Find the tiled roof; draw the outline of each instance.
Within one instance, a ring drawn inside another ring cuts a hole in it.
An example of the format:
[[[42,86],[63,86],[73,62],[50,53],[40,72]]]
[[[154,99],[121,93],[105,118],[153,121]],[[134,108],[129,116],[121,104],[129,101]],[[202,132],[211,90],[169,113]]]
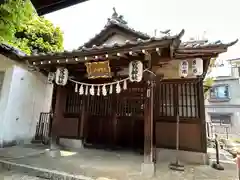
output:
[[[85,42],[83,46],[87,47],[92,44],[92,42],[96,40],[104,34],[110,29],[115,27],[123,29],[129,32],[130,33],[134,34],[139,38],[144,40],[152,38],[148,34],[138,31],[133,28],[129,27],[126,21],[124,19],[123,21],[123,16],[117,14],[114,7],[114,12],[111,18],[109,18],[107,23],[102,30],[87,42],[86,43]],[[80,45],[79,50],[81,47]]]
[[[228,47],[233,45],[237,43],[238,41],[238,39],[234,41],[226,44],[222,43],[220,40],[213,42],[208,42],[207,40],[201,41],[194,41],[182,42],[179,47],[178,49],[185,49],[202,48],[209,47],[207,48],[216,47],[220,47],[220,46],[224,47]]]
[[[79,49],[71,51],[58,52],[54,53],[48,52],[50,53],[43,53],[33,54],[29,56],[25,56],[24,58],[29,59],[36,57],[34,58],[39,58],[39,57],[43,59],[46,58],[50,58],[54,56],[56,56],[56,58],[62,56],[83,56],[98,55],[98,53],[102,54],[103,52],[116,51],[120,51],[126,49],[130,50],[132,49],[144,47],[151,47],[153,43],[160,43],[169,40],[179,39],[183,36],[184,32],[184,30],[181,31],[181,32],[177,34],[172,36],[168,35],[161,37],[152,37],[146,40],[138,39],[135,41],[126,40],[124,44],[115,43],[111,45],[105,44],[98,46],[94,45],[90,48],[83,46]]]
[[[9,54],[13,54],[17,56],[25,56],[26,54],[17,48],[14,47],[8,44],[4,43],[0,43],[0,54],[6,53]]]
[[[177,58],[183,58],[202,57],[216,57],[221,53],[223,53],[227,51],[227,48],[233,45],[239,41],[237,40],[234,41],[229,43],[223,43],[220,41],[213,42],[203,41],[200,43],[196,41],[197,42],[185,42],[181,43],[179,47],[174,51],[174,57]]]

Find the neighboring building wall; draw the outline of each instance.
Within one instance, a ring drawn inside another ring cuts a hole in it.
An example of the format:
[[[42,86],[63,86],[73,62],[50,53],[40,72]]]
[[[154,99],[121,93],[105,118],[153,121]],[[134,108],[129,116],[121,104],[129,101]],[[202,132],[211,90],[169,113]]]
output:
[[[9,59],[1,55],[0,56],[0,61],[5,67],[5,72],[2,91],[0,98],[0,124],[1,122],[0,131],[0,147],[5,145],[18,143],[22,141],[29,142],[33,137],[35,133],[36,127],[37,122],[39,119],[40,112],[49,112],[50,110],[52,95],[52,85],[46,83],[48,79],[41,74],[37,72],[30,72],[24,67],[16,65]]]
[[[240,84],[239,77],[238,68],[232,68],[231,70],[232,74],[228,77],[217,77],[214,82],[213,87],[213,88],[219,85],[228,85],[228,88],[229,98],[224,99],[218,98],[214,99],[214,100],[210,98],[210,96],[211,90],[208,95],[208,96],[205,101],[205,105],[206,109],[205,111],[206,115],[206,120],[209,124],[208,123],[207,131],[209,131],[209,135],[212,136],[215,132],[226,137],[227,135],[233,137],[240,137]],[[222,123],[217,123],[218,119],[221,119]]]

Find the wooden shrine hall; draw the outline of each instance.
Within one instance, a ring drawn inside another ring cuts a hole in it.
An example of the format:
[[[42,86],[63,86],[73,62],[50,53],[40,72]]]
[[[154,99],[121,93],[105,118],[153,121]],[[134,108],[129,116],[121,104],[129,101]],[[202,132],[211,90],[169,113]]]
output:
[[[48,76],[49,83],[54,82],[52,109],[54,116],[52,124],[52,136],[57,138],[59,143],[69,140],[75,143],[82,143],[84,147],[123,149],[129,149],[135,151],[144,152],[144,161],[151,163],[166,157],[168,153],[173,153],[176,148],[176,123],[179,118],[179,147],[182,157],[195,162],[204,163],[207,149],[206,138],[203,81],[211,59],[226,51],[228,47],[234,45],[237,41],[225,45],[220,41],[213,43],[205,41],[197,41],[181,42],[184,30],[175,35],[170,32],[164,32],[161,37],[153,37],[130,28],[125,20],[115,11],[102,31],[78,49],[70,52],[39,54],[33,54],[29,56],[20,57],[32,67]]]

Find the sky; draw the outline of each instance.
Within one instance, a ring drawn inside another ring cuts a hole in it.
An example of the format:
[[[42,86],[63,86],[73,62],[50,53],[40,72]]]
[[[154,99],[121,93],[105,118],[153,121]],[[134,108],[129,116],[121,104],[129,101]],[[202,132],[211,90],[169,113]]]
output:
[[[107,22],[107,18],[112,16],[114,6],[119,14],[123,15],[129,26],[135,29],[149,34],[154,36],[154,30],[161,31],[168,29],[172,30],[173,34],[180,33],[181,29],[185,29],[185,34],[182,40],[188,40],[192,37],[197,38],[197,37],[201,38],[205,33],[205,37],[211,41],[221,40],[223,42],[229,42],[240,38],[240,14],[239,12],[240,0],[234,0],[169,0],[165,1],[159,0],[89,0],[89,1],[45,15],[46,18],[53,22],[54,25],[60,27],[64,34],[64,49],[69,50],[76,49],[102,30],[104,26]],[[228,52],[219,56],[219,60],[231,59],[240,57],[240,42],[233,47],[229,48]],[[222,71],[224,72],[224,67]]]

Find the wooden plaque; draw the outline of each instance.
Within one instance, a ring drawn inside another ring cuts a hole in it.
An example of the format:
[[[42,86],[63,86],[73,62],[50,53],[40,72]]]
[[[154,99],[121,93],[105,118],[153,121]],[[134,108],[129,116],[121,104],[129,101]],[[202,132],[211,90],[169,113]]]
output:
[[[102,62],[97,62],[85,63],[85,64],[87,68],[88,77],[89,79],[102,78],[110,78],[111,76],[111,70],[109,65],[109,61],[100,61]]]

